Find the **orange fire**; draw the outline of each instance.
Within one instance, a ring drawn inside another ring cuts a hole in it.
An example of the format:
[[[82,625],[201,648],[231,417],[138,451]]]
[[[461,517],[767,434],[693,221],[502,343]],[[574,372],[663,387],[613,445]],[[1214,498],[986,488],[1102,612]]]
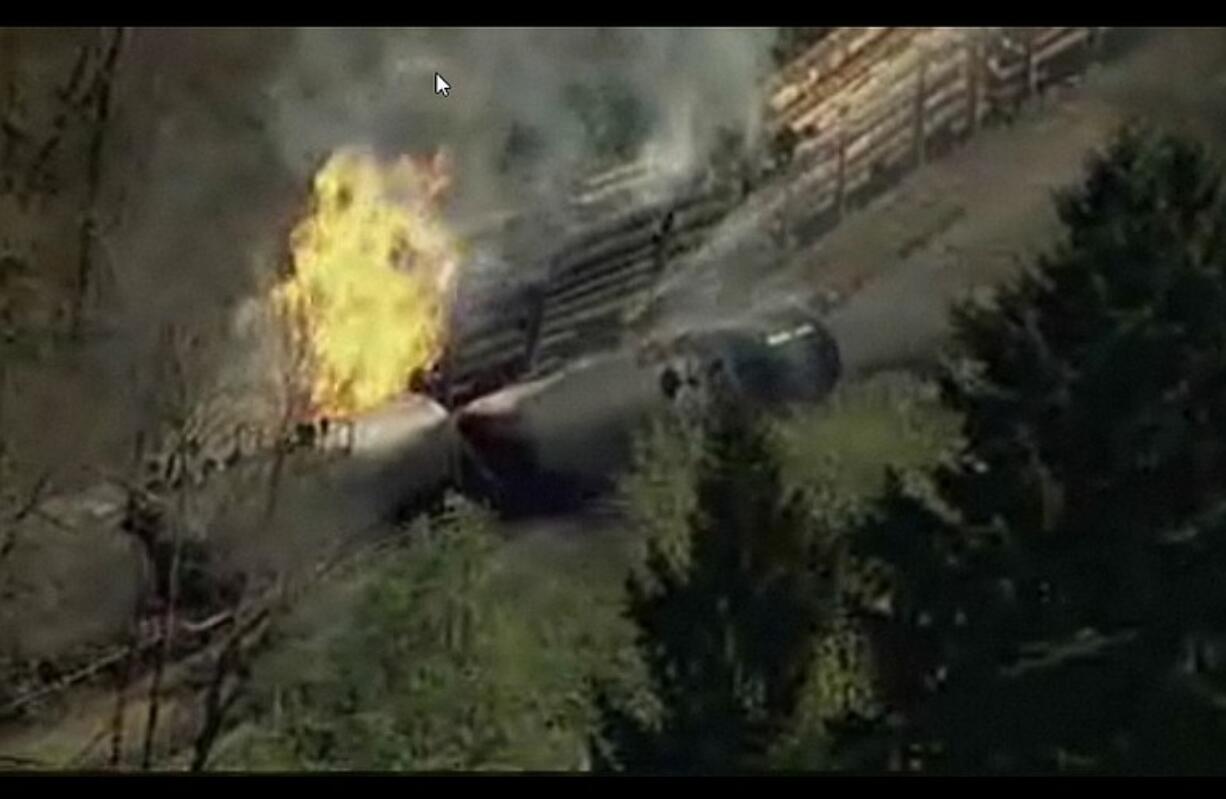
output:
[[[451,182],[450,164],[442,153],[428,160],[405,156],[386,162],[363,150],[345,149],[334,153],[314,177],[311,209],[291,233],[292,276],[275,290],[274,302],[290,318],[310,364],[310,395],[314,411],[330,415],[347,415],[373,408],[405,390],[412,374],[435,364],[443,348],[450,296],[460,256],[459,244],[442,219],[441,201]]]

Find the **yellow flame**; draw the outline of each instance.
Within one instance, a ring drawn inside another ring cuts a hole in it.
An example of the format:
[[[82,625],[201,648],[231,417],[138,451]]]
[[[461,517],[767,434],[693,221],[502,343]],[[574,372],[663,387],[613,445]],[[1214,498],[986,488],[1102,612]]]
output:
[[[459,245],[442,220],[438,201],[450,182],[449,166],[441,154],[428,161],[406,156],[384,163],[366,151],[347,149],[334,153],[314,178],[311,212],[296,226],[291,237],[293,276],[277,288],[274,299],[293,321],[311,366],[311,400],[315,411],[339,416],[371,409],[406,389],[411,374],[436,362],[443,346],[450,288],[459,258]]]

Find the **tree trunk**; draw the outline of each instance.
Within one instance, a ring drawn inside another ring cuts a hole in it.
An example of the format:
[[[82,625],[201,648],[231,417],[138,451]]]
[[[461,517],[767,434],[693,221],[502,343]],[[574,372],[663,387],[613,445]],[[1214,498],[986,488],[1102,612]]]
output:
[[[112,91],[116,69],[125,39],[125,28],[117,27],[113,31],[102,63],[96,75],[93,89],[93,106],[92,127],[87,158],[86,195],[83,204],[78,246],[78,264],[71,322],[73,337],[80,337],[83,329],[85,306],[94,270],[94,255],[98,224],[97,206],[101,187],[103,159],[112,104]]]

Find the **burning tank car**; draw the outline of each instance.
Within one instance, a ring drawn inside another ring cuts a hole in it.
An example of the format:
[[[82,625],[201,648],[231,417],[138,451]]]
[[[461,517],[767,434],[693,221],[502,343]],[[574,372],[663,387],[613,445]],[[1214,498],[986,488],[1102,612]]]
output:
[[[472,402],[457,413],[456,424],[464,443],[463,470],[467,489],[482,494],[510,515],[573,509],[609,489],[612,478],[630,463],[634,431],[654,412],[670,408],[686,415],[701,416],[711,397],[711,387],[717,380],[735,398],[765,410],[821,401],[834,387],[842,373],[838,345],[817,317],[801,309],[787,309],[748,323],[717,326],[650,343],[632,353],[618,352],[595,357],[543,379],[511,387]]]

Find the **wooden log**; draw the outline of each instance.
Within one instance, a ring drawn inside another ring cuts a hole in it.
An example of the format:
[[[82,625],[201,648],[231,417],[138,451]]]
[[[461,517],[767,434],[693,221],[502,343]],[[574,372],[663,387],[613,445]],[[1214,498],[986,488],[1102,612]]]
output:
[[[846,181],[847,151],[846,128],[841,119],[838,131],[837,176],[837,192],[836,197],[838,217],[841,219],[845,215],[846,207],[847,188]],[[843,108],[840,115],[845,119],[847,110]]]
[[[844,102],[846,99],[837,99],[855,85],[872,67],[885,63],[905,51],[919,29],[900,29],[894,28],[873,42],[871,47],[866,47],[859,57],[831,75],[828,79],[820,81],[808,90],[803,101],[781,116],[781,123],[799,129],[811,124],[814,117],[820,117],[824,105],[830,102]]]
[[[982,45],[976,41],[972,41],[966,46],[965,63],[968,98],[966,129],[973,135],[979,128],[982,117],[983,104],[981,95],[982,91],[985,54]]]
[[[926,86],[925,82],[926,60],[921,58],[915,74],[915,97],[913,138],[914,146],[914,160],[917,166],[921,166],[924,162],[925,154],[924,150],[925,136],[924,128],[925,116]]]
[[[1035,56],[1035,45],[1034,34],[1032,33],[1024,39],[1025,69],[1026,77],[1025,92],[1027,99],[1033,98],[1038,92],[1038,65]]]
[[[829,92],[818,102],[807,103],[803,109],[804,113],[791,117],[787,124],[804,139],[833,126],[835,110],[840,105],[850,106],[852,113],[849,123],[855,128],[857,118],[875,113],[871,108],[882,102],[892,103],[896,93],[902,91],[913,97],[913,68],[919,57],[919,42],[928,52],[930,80],[939,74],[943,78],[958,68],[958,43],[965,37],[962,33],[928,29],[912,29],[910,39],[893,42],[893,47],[880,55],[875,64],[858,64],[855,74],[841,75],[837,92]]]
[[[882,27],[871,28],[842,27],[817,43],[787,66],[773,82],[768,91],[771,96],[769,106],[773,112],[779,113],[803,99],[806,91],[841,68],[849,61],[860,56],[865,48],[889,33],[891,29]]]

